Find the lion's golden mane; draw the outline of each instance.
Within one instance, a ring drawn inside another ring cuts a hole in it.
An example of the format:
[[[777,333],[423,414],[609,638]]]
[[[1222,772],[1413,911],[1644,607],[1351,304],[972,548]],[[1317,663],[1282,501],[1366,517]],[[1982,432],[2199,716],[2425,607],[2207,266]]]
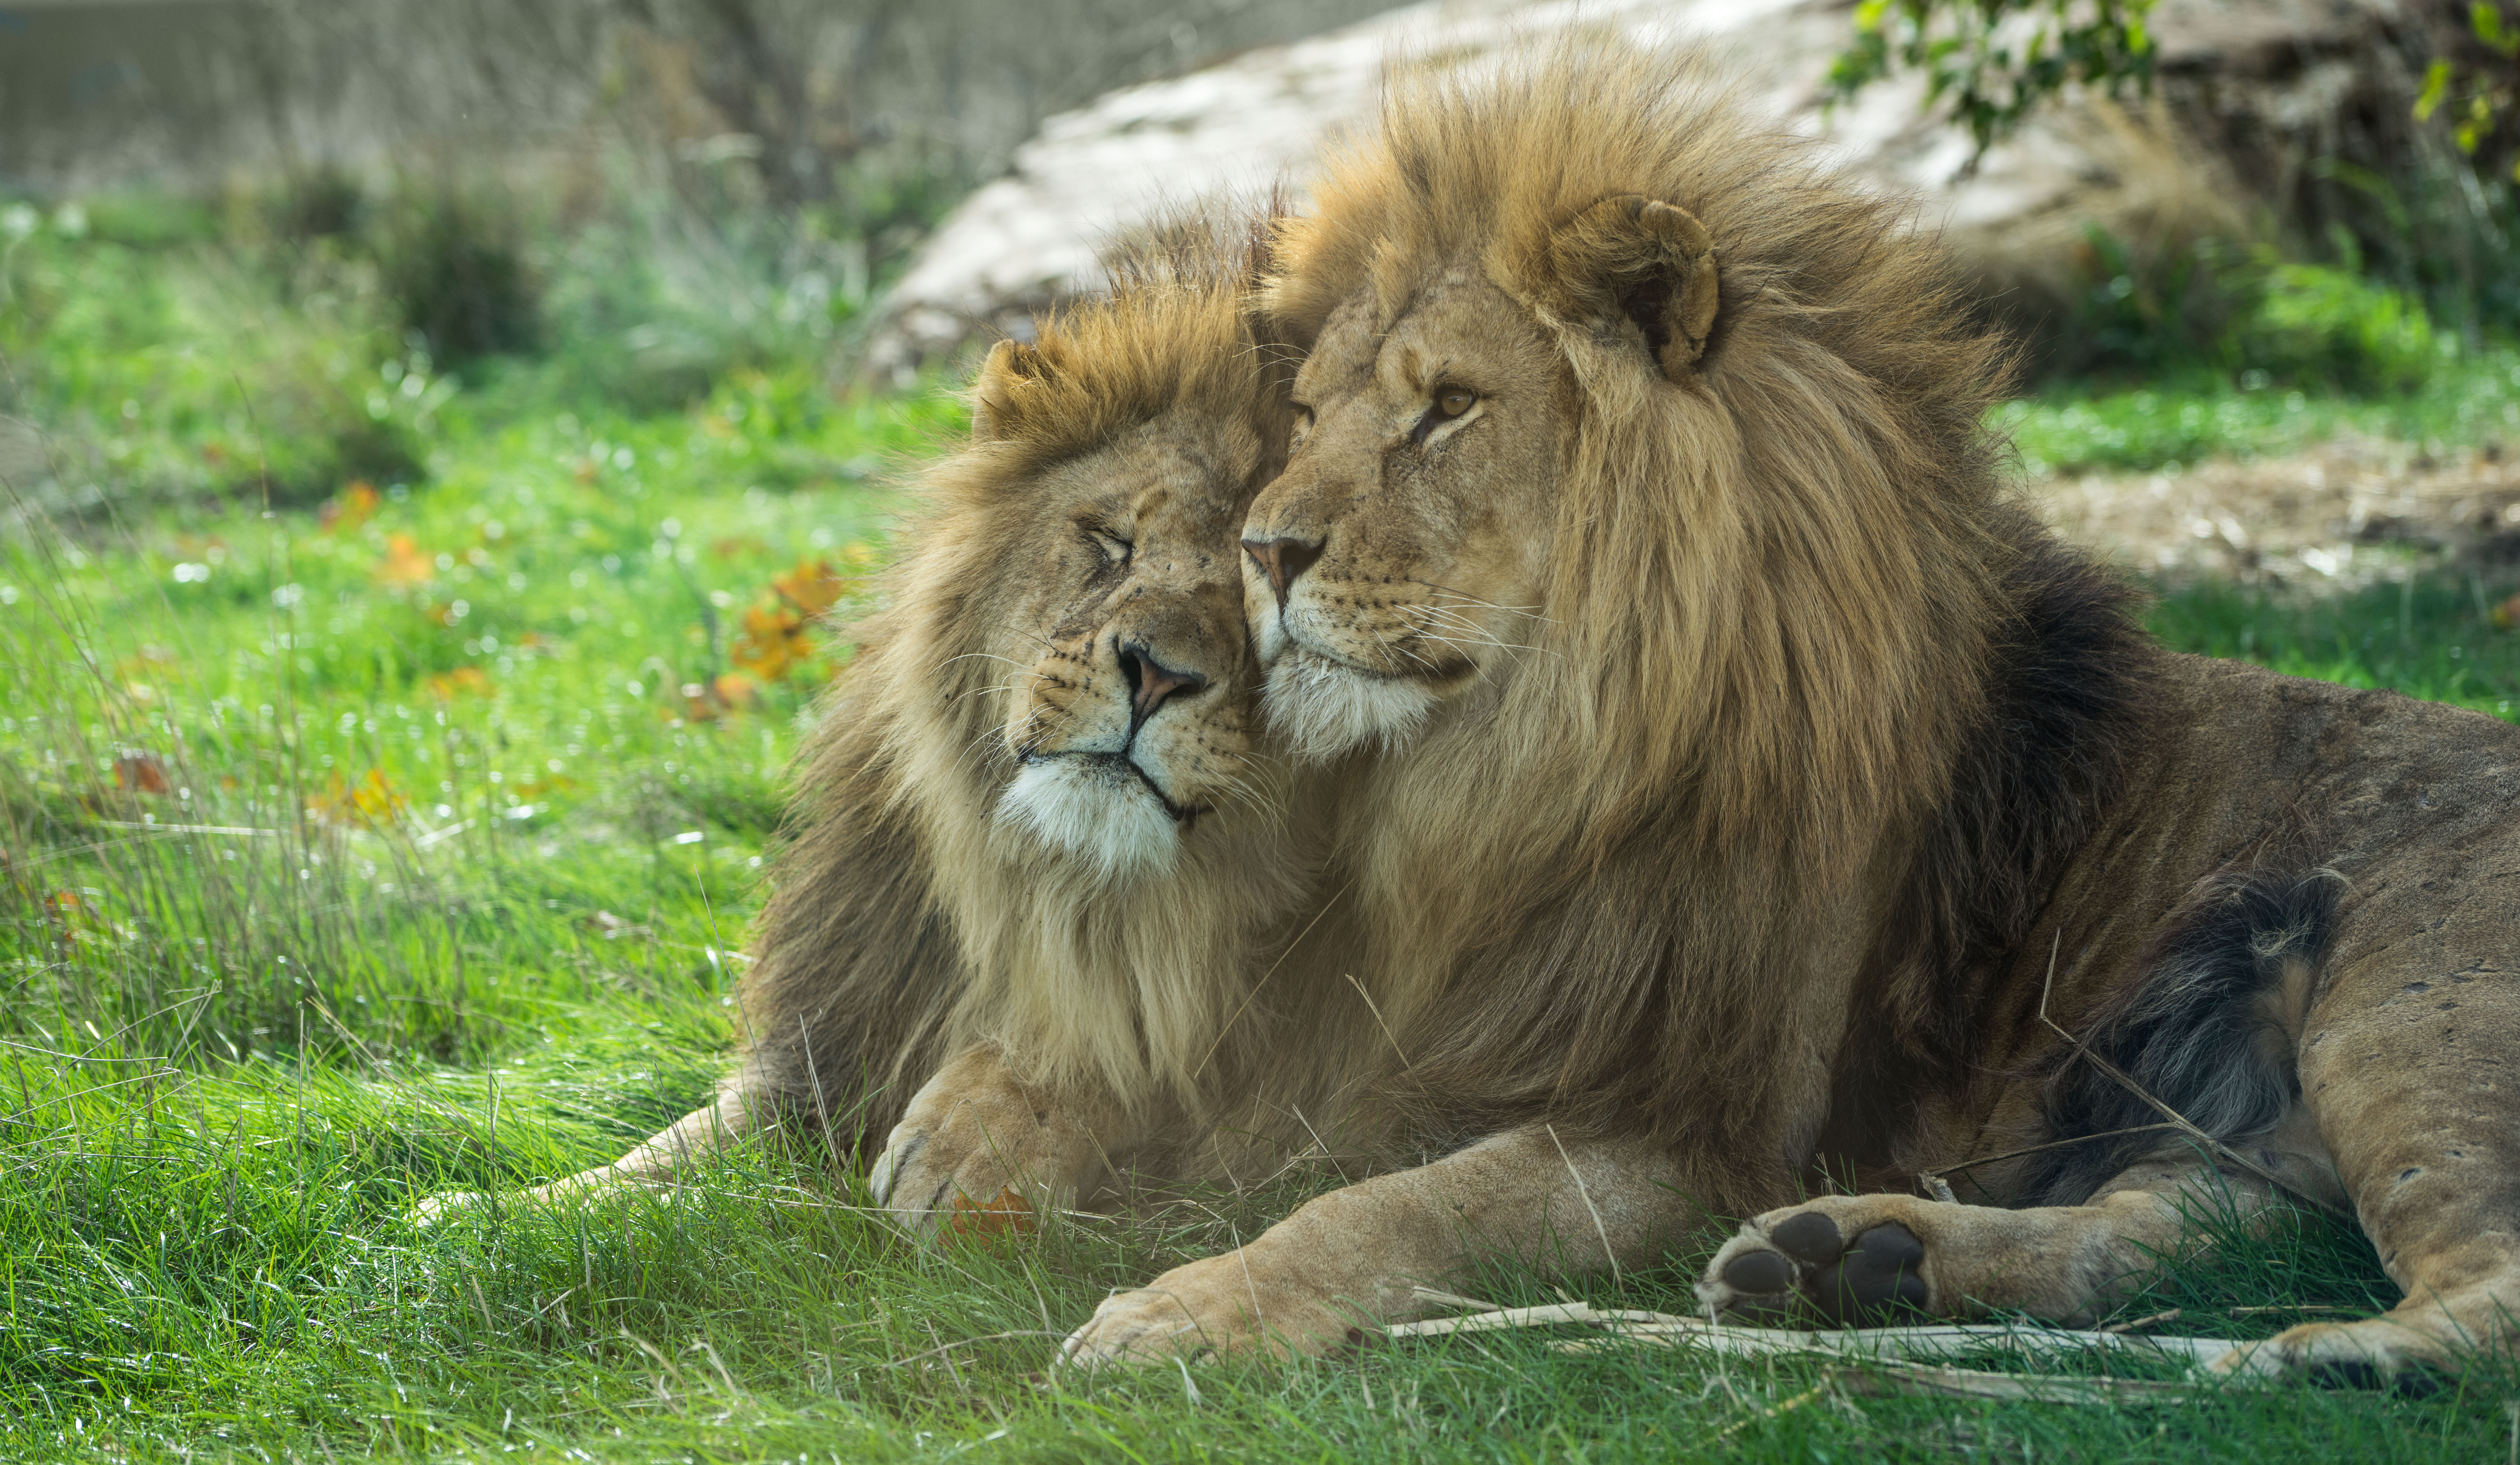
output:
[[[1666,1134],[1732,1167],[1709,1177],[1718,1204],[1775,1197],[1817,1135],[1778,1132],[1852,1026],[1872,1040],[1846,1049],[1868,1066],[1950,1068],[1964,1061],[1974,996],[2115,777],[2144,654],[2112,583],[2060,551],[1998,491],[2002,447],[1982,424],[2009,381],[2007,349],[1976,323],[1902,201],[1868,195],[1724,87],[1707,60],[1581,42],[1479,77],[1427,68],[1394,73],[1377,134],[1333,155],[1310,214],[1282,224],[1268,308],[1307,347],[1343,303],[1363,296],[1386,325],[1444,271],[1470,263],[1532,314],[1561,350],[1571,423],[1542,605],[1474,715],[1389,761],[1347,821],[1377,975],[1409,1016],[1393,1089],[1459,1132],[1530,1120]],[[1701,355],[1670,375],[1593,281],[1569,277],[1553,250],[1569,220],[1621,194],[1670,201],[1703,221],[1720,270],[1720,296]]]
[[[1254,257],[1192,221],[1119,262],[1112,293],[1046,319],[1018,373],[982,373],[972,403],[978,436],[919,472],[901,558],[876,589],[879,608],[850,629],[858,649],[799,756],[799,797],[751,945],[755,962],[742,986],[743,1052],[719,1103],[767,1104],[790,1124],[827,1124],[844,1146],[881,1141],[912,1095],[945,1059],[976,1043],[997,1043],[1027,1082],[1093,1094],[1130,1109],[1195,1107],[1186,1096],[1232,1087],[1270,1025],[1267,1004],[1253,1015],[1247,978],[1270,963],[1316,868],[1275,810],[1275,763],[1255,753],[1244,780],[1257,806],[1205,817],[1174,868],[1115,890],[1092,864],[1049,851],[997,819],[996,801],[1017,770],[1007,740],[1011,653],[1036,654],[1055,628],[1005,624],[995,589],[1050,572],[1040,486],[1060,464],[1144,432],[1181,439],[1191,457],[1240,476],[1243,505],[1283,455],[1287,362],[1246,310]],[[1240,510],[1232,506],[1217,525],[1221,604],[1236,606],[1230,543]]]

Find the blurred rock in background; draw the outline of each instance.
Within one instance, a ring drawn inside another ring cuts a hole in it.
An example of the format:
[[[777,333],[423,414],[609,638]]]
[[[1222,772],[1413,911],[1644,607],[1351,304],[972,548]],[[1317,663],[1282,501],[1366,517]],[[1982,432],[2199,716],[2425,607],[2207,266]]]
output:
[[[1254,50],[1186,74],[1123,88],[1047,121],[1015,154],[1011,172],[974,192],[943,222],[895,288],[867,368],[899,375],[981,333],[1023,333],[1029,311],[1099,283],[1096,245],[1144,222],[1165,200],[1305,179],[1324,134],[1370,124],[1384,61],[1433,56],[1442,67],[1474,67],[1506,45],[1580,27],[1618,31],[1643,40],[1712,44],[1737,68],[1744,96],[1790,126],[1827,137],[1852,166],[1886,189],[1919,196],[1924,225],[1946,230],[1995,309],[2059,348],[2057,318],[2086,313],[2089,293],[2127,279],[2122,300],[2158,284],[2139,279],[2207,238],[2231,243],[2291,232],[2318,238],[2371,210],[2340,177],[2394,172],[2415,132],[2408,119],[2429,36],[2387,0],[2168,0],[2151,17],[2161,84],[2151,105],[2131,109],[2083,98],[2044,113],[1980,159],[1963,130],[1923,114],[1920,77],[1874,87],[1853,107],[1823,114],[1824,74],[1852,37],[1853,7],[1833,0],[1427,0],[1308,40]],[[2195,300],[2132,300],[2127,313],[2213,306],[2206,277],[2189,268]]]
[[[2208,370],[2238,379],[2263,357],[2302,358],[2277,304],[2337,294],[2333,280],[2283,272],[2298,260],[2386,285],[2461,328],[2520,314],[2505,194],[2410,114],[2428,61],[2465,42],[2465,9],[2448,0],[2162,0],[2150,16],[2158,85],[2144,102],[2068,97],[1980,158],[1963,131],[1928,113],[1917,76],[1878,83],[1833,113],[1822,108],[1825,72],[1856,33],[1846,0],[1440,0],[1389,10],[1371,0],[21,0],[0,12],[0,194],[53,200],[127,188],[256,196],[254,226],[293,240],[361,236],[405,322],[444,361],[552,342],[551,313],[619,339],[626,390],[670,401],[754,348],[729,335],[794,317],[821,333],[837,378],[894,384],[996,333],[1023,333],[1029,311],[1099,283],[1096,250],[1171,201],[1302,179],[1324,134],[1369,123],[1382,67],[1396,57],[1473,67],[1505,45],[1581,25],[1716,46],[1736,65],[1745,96],[1788,126],[1820,134],[1882,189],[1918,196],[1922,224],[1948,233],[1989,310],[2025,334],[2048,372]],[[2424,319],[2347,352],[2337,379],[2416,373],[2435,342]],[[654,276],[639,299],[607,282]]]

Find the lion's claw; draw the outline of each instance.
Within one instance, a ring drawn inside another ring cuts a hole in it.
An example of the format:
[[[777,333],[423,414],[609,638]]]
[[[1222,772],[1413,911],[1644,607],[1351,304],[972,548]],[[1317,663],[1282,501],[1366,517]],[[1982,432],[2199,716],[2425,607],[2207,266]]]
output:
[[[950,1062],[916,1094],[868,1174],[871,1198],[899,1225],[922,1241],[970,1232],[1029,1231],[1042,1213],[1075,1204],[1105,1168],[1096,1134],[1053,1104],[1038,1103],[1012,1079],[993,1050],[975,1049]]]

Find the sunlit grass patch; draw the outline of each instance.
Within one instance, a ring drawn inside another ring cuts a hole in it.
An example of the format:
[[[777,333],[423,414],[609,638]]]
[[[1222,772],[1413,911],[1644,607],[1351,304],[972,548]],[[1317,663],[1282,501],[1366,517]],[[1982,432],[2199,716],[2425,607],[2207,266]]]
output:
[[[2509,571],[2452,565],[2438,567],[2408,566],[2400,577],[2332,596],[2281,590],[2245,590],[2210,581],[2163,587],[2149,618],[2154,632],[2176,649],[2259,662],[2280,672],[2362,688],[2386,688],[2511,719],[2520,705],[2520,635],[2498,624],[2494,611],[2520,586]]]
[[[2428,381],[2401,395],[2365,397],[2204,377],[2141,388],[2063,386],[1998,409],[1993,422],[2011,437],[2028,474],[2175,468],[2217,457],[2262,458],[2293,453],[2348,432],[2436,445],[2520,444],[2520,352],[2498,346],[2445,359]]]

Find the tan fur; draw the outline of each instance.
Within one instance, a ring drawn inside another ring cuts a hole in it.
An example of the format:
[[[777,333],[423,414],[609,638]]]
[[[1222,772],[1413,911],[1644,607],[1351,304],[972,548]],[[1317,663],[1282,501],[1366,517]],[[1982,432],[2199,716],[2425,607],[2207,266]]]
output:
[[[1699,65],[1608,48],[1526,59],[1506,82],[1397,84],[1378,139],[1334,162],[1315,215],[1285,225],[1271,308],[1312,349],[1296,392],[1313,411],[1288,470],[1255,505],[1247,535],[1325,542],[1282,616],[1255,576],[1251,606],[1273,665],[1272,720],[1301,724],[1305,673],[1372,684],[1414,681],[1440,701],[1404,755],[1389,759],[1347,819],[1378,970],[1406,1014],[1415,1083],[1450,1109],[1681,1133],[1727,1130],[1726,1200],[1773,1193],[1809,1138],[1775,1122],[1826,1082],[1809,1034],[1842,999],[1850,954],[1814,936],[1868,920],[1897,866],[1892,841],[1943,799],[1958,747],[1977,722],[1986,654],[2002,613],[1991,450],[1976,425],[2002,383],[2002,351],[1963,323],[1931,246],[1905,231],[1902,213],[1822,172],[1809,146],[1764,130]],[[1655,267],[1675,278],[1669,339],[1659,352],[1618,304]],[[1481,393],[1473,413],[1413,448],[1407,437],[1438,375]],[[1478,1000],[1436,1003],[1433,994],[1466,981]]]
[[[1930,239],[1724,100],[1699,63],[1589,45],[1508,63],[1499,78],[1396,85],[1382,132],[1332,166],[1315,216],[1286,226],[1272,308],[1310,353],[1297,378],[1298,445],[1246,522],[1246,598],[1270,674],[1270,721],[1316,758],[1378,749],[1338,806],[1376,999],[1403,1054],[1384,1089],[1438,1127],[1495,1135],[1440,1162],[1325,1197],[1238,1252],[1194,1263],[1109,1301],[1065,1351],[1085,1364],[1197,1346],[1323,1348],[1348,1323],[1415,1310],[1405,1279],[1433,1282],[1487,1245],[1540,1264],[1635,1265],[1707,1209],[1761,1213],[1706,1275],[1708,1305],[2095,1314],[2156,1255],[2194,1239],[2201,1208],[2261,1219],[2286,1197],[2350,1204],[2409,1298],[2384,1320],[2295,1331],[2233,1368],[2452,1360],[2509,1341],[2520,1295],[2520,1092],[2503,1068],[2520,1042],[2520,732],[2477,716],[2158,651],[2131,627],[2122,591],[2001,499],[1981,422],[2003,353],[1958,309]],[[2308,841],[2317,889],[2342,882],[2316,954],[2291,959],[2292,927],[2222,933],[2207,955],[2274,965],[2143,1043],[2202,1036],[2205,1056],[2169,1067],[2230,1115],[2255,1114],[2226,1076],[2280,1087],[2278,1111],[2195,1137],[2153,1132],[2117,1174],[2059,1197],[2016,1150],[2093,1135],[2064,1104],[2088,1036],[2198,972],[2179,965],[2269,851]],[[1838,1175],[1887,1181],[1945,1172],[1977,1205],[1876,1193],[1791,1204]]]
[[[1372,996],[1397,1054],[1361,1107],[1397,1106],[1431,1133],[1493,1136],[1437,1162],[1326,1196],[1238,1253],[1195,1263],[1107,1301],[1062,1354],[1086,1365],[1180,1347],[1320,1349],[1341,1336],[1336,1319],[1405,1316],[1415,1294],[1491,1248],[1554,1269],[1643,1263],[1712,1204],[1763,1203],[1787,1188],[1826,1110],[1828,1045],[1899,864],[1893,840],[1933,809],[1983,702],[1978,682],[2002,611],[1991,455],[1976,426],[2001,378],[2002,351],[1958,324],[1933,252],[1902,233],[1899,213],[1829,179],[1792,140],[1761,133],[1695,66],[1591,47],[1509,63],[1501,80],[1395,82],[1380,136],[1332,161],[1314,215],[1285,223],[1270,309],[1312,352],[1298,376],[1297,448],[1245,525],[1247,601],[1270,675],[1271,723],[1316,761],[1380,750],[1340,798],[1340,875],[1353,879]],[[1477,390],[1469,412],[1434,422],[1427,405],[1446,382]],[[1321,549],[1283,581],[1275,544]],[[1664,281],[1650,334],[1626,311]]]

